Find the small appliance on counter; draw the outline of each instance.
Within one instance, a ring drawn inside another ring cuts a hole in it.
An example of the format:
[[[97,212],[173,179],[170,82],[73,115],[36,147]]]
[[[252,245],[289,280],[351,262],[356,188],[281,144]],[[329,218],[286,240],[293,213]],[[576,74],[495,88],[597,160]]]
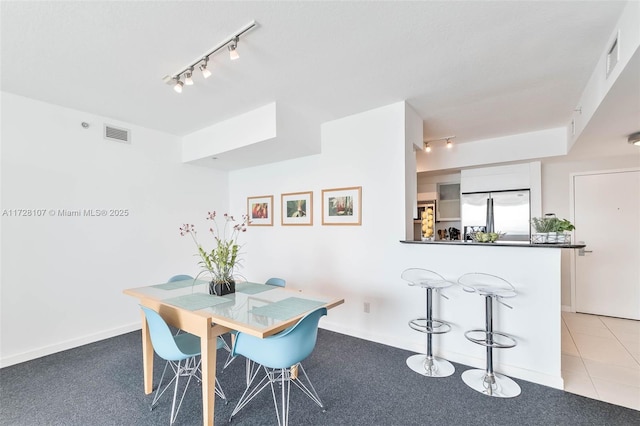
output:
[[[449,235],[449,239],[452,240],[459,240],[460,238],[460,230],[454,227],[450,227],[449,229],[448,227]]]

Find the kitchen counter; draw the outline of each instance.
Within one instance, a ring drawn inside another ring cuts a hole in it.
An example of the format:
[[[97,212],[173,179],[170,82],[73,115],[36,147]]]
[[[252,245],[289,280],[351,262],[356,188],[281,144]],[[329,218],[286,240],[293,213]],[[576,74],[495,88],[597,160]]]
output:
[[[568,249],[577,249],[584,248],[586,244],[534,244],[524,241],[500,241],[492,243],[480,243],[472,241],[452,240],[438,240],[426,241],[404,240],[400,240],[401,243],[412,244],[441,245],[475,246],[490,247],[524,247],[545,248]]]
[[[416,241],[404,239],[399,245],[402,261],[397,270],[413,267],[433,270],[454,283],[465,273],[482,272],[498,276],[510,282],[515,288],[517,296],[508,300],[512,309],[497,303],[494,312],[494,325],[495,329],[513,336],[518,345],[507,350],[494,351],[494,370],[516,379],[520,379],[560,389],[564,387],[561,369],[561,304],[562,258],[565,251],[583,248],[584,244],[532,244],[526,241],[501,241],[494,243],[481,243],[457,240]],[[445,292],[448,300],[440,300],[437,306],[439,318],[452,323],[452,332],[438,336],[438,355],[450,361],[482,369],[486,361],[485,348],[470,342],[464,338],[464,331],[481,328],[484,324],[484,300],[476,294],[468,293],[455,284]],[[404,303],[409,306],[425,295],[412,286],[407,292]],[[410,335],[411,343],[407,348],[419,352],[424,350],[424,341]],[[419,313],[424,314],[420,308],[407,309],[407,320]]]

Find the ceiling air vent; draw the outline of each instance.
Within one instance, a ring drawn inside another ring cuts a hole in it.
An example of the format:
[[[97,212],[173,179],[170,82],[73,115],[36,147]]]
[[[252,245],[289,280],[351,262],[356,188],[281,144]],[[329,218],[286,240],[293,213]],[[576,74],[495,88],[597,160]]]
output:
[[[110,125],[104,124],[104,138],[108,140],[124,143],[131,143],[130,138],[130,131],[126,129],[120,128]]]

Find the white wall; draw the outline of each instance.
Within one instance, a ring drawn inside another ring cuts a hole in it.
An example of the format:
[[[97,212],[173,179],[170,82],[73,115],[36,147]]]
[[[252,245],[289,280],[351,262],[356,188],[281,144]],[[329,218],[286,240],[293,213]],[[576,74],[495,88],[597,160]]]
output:
[[[634,154],[620,157],[604,157],[588,159],[574,158],[570,155],[566,157],[542,161],[542,213],[555,213],[559,218],[573,219],[570,211],[571,201],[571,174],[580,172],[614,170],[640,167],[640,148]],[[576,254],[574,250],[564,250],[562,258],[562,286],[561,299],[563,308],[568,311],[572,304],[571,295],[572,259]],[[603,220],[603,227],[606,227],[606,221]],[[612,190],[624,190],[622,187]]]
[[[205,225],[206,211],[214,209],[226,209],[228,205],[228,183],[226,174],[180,163],[180,146],[178,137],[2,92],[2,113],[1,206],[2,214],[1,287],[1,365],[5,366],[122,333],[140,327],[140,316],[134,300],[122,294],[122,289],[164,282],[174,274],[196,272],[194,243],[179,235],[179,227],[185,222]],[[57,214],[59,209],[127,209],[127,217],[63,217]],[[132,145],[104,140],[102,136],[103,122],[131,129]],[[46,213],[40,217],[17,217],[10,212],[16,209],[41,209]],[[82,121],[90,123],[88,130],[81,127]]]
[[[245,273],[250,280],[262,281],[272,276],[286,277],[288,287],[301,288],[343,297],[347,300],[344,305],[332,311],[322,323],[351,334],[376,340],[398,328],[394,303],[396,288],[405,286],[399,282],[399,241],[405,237],[405,104],[401,102],[323,124],[322,129],[322,154],[314,156],[230,173],[230,201],[233,209],[245,208],[247,196],[273,194],[275,202],[275,218],[273,227],[250,227],[242,237],[245,241]],[[362,185],[362,226],[321,226],[321,190],[326,189]],[[280,193],[313,191],[314,225],[309,227],[280,226]],[[363,314],[364,301],[371,303],[372,315]]]

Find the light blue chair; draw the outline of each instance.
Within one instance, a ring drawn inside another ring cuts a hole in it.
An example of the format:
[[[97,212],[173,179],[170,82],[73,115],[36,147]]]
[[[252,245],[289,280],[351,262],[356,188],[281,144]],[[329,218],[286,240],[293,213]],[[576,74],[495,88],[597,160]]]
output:
[[[273,277],[268,279],[264,284],[274,286],[281,287],[285,287],[286,283],[285,279]],[[223,370],[237,358],[231,354],[231,350],[225,340],[225,347],[229,352],[227,358],[223,367]],[[247,359],[247,364],[246,368],[248,372],[253,368],[250,363],[250,360]],[[235,331],[231,331],[230,334],[235,335]],[[247,377],[247,386],[248,384],[249,377]]]
[[[159,313],[147,307],[141,306],[148,324],[149,332],[154,350],[158,356],[167,361],[151,405],[151,411],[157,404],[159,399],[174,381],[174,391],[171,414],[170,424],[174,423],[185,395],[187,389],[192,378],[202,383],[200,366],[201,360],[196,358],[201,352],[200,337],[184,332],[174,336],[166,323]],[[184,390],[176,409],[176,402],[180,377],[188,377]],[[164,378],[168,365],[173,369],[174,377],[162,388]],[[226,402],[228,401],[216,377],[215,393]],[[219,338],[217,344],[218,349],[222,347],[222,343]]]
[[[232,356],[242,355],[259,366],[251,372],[248,381],[248,385],[233,411],[230,420],[269,384],[271,387],[274,404],[279,425],[288,425],[288,415],[290,387],[291,383],[295,385],[324,410],[324,406],[301,364],[312,352],[316,344],[319,319],[327,313],[326,308],[320,308],[304,316],[299,322],[278,334],[262,339],[241,332],[237,333]],[[253,387],[253,383],[261,370],[261,366],[266,375]],[[281,395],[280,407],[276,393],[278,386],[273,384],[278,384]]]
[[[180,281],[187,280],[191,280],[195,279],[191,276],[189,275],[176,275],[172,277],[167,281],[170,282]]]
[[[285,280],[281,278],[277,278],[273,277],[274,278],[270,278],[264,283],[267,285],[277,286],[281,287],[285,287],[286,283],[286,281]]]
[[[188,280],[192,280],[194,279],[192,276],[188,275],[181,274],[179,275],[175,275],[171,277],[168,281],[168,282],[172,282]],[[176,332],[176,335],[180,334],[181,330],[179,328]]]

